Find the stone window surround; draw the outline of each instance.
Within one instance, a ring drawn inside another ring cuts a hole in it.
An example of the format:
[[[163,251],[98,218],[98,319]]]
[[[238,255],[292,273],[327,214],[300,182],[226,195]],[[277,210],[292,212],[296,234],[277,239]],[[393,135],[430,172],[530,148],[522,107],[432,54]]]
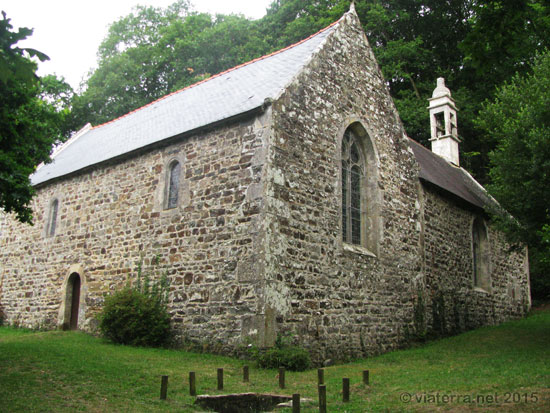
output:
[[[156,210],[168,213],[179,211],[179,208],[186,203],[189,197],[186,193],[186,187],[187,185],[184,178],[185,174],[184,170],[185,162],[185,155],[182,153],[177,153],[172,149],[165,158],[166,159],[163,163],[163,167],[159,179],[159,185],[160,191]],[[168,208],[168,201],[170,181],[170,175],[171,167],[175,161],[180,163],[180,176],[178,188],[178,195],[177,206],[173,208]]]
[[[59,194],[55,194],[51,197],[45,212],[45,222],[43,232],[43,237],[47,239],[50,238],[54,238],[58,234],[60,225],[60,221],[59,219],[60,215],[60,211],[62,203],[62,199]],[[53,209],[55,201],[57,201],[56,217],[55,222],[55,227],[52,235],[51,229],[53,214]]]
[[[485,219],[480,216],[476,216],[471,219],[470,231],[471,237],[472,275],[471,281],[473,290],[477,292],[487,294],[491,292],[491,287],[492,281],[491,277],[492,269],[492,264],[490,251],[491,251],[490,245],[491,245],[488,228]],[[482,227],[485,237],[484,245],[479,247],[486,252],[481,251],[481,257],[477,258],[480,252],[476,252],[474,240],[474,235],[476,223],[480,223]],[[479,280],[476,281],[476,273],[479,271],[476,268],[479,258],[481,265],[485,265],[485,272],[478,275]]]
[[[179,205],[180,199],[180,192],[179,184],[181,177],[181,171],[182,169],[180,160],[175,159],[170,161],[167,165],[166,170],[166,174],[164,208],[169,209],[175,208]],[[176,198],[172,201],[172,197]],[[173,180],[175,185],[172,185]]]
[[[367,210],[362,216],[361,244],[357,245],[351,244],[344,241],[341,233],[339,239],[342,250],[348,252],[370,257],[377,257],[379,252],[379,246],[381,239],[381,227],[380,208],[382,197],[378,186],[380,161],[373,137],[374,133],[366,126],[367,122],[361,118],[356,116],[347,118],[338,132],[338,138],[337,153],[336,157],[338,170],[338,193],[339,217],[340,233],[342,230],[342,210],[341,206],[342,198],[342,164],[341,151],[343,136],[350,127],[359,139],[360,149],[364,158],[366,158],[366,183],[362,185],[361,204],[366,206]]]

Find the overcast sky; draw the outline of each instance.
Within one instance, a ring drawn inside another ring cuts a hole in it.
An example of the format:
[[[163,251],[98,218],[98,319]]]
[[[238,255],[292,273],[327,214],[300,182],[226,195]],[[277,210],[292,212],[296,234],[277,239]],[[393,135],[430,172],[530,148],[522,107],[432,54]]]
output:
[[[163,7],[171,4],[176,0],[11,0],[2,0],[0,7],[7,15],[15,29],[22,27],[34,28],[34,33],[28,40],[18,43],[17,46],[32,47],[48,55],[52,60],[39,64],[38,75],[54,73],[65,78],[76,90],[89,69],[96,66],[96,53],[99,45],[106,35],[109,24],[130,13],[136,4]],[[239,13],[253,19],[262,18],[272,0],[191,0],[197,11],[214,13]]]

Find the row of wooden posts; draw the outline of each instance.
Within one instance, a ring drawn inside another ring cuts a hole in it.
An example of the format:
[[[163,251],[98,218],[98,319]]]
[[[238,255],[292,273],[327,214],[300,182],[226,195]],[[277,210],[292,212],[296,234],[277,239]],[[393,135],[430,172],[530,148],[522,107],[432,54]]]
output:
[[[317,372],[318,378],[318,386],[319,408],[320,413],[326,413],[326,386],[324,380],[324,369],[320,368]],[[349,402],[350,398],[350,378],[342,378],[342,402]],[[160,399],[164,401],[167,397],[168,383],[168,376],[161,376],[161,383]],[[196,396],[196,372],[189,372],[189,391],[191,396]],[[223,390],[224,386],[223,374],[224,372],[223,368],[217,368],[217,390]],[[300,413],[300,394],[293,394],[292,399],[293,413]],[[285,389],[285,368],[279,368],[279,388]],[[243,366],[243,382],[249,382],[249,366]],[[363,383],[369,386],[369,370],[363,370]]]

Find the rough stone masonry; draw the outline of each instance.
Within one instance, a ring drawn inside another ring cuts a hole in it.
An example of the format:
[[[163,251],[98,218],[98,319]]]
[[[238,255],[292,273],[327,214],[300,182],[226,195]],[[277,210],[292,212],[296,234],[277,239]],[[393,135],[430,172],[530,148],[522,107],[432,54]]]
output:
[[[431,162],[446,162],[408,139],[370,47],[353,8],[335,24],[302,43],[239,68],[194,87],[204,89],[211,82],[238,76],[263,64],[290,64],[290,56],[315,41],[319,44],[304,57],[304,62],[279,91],[268,96],[260,107],[177,134],[129,152],[36,184],[37,193],[33,201],[34,226],[20,224],[10,215],[0,214],[0,305],[8,323],[26,327],[55,328],[70,325],[70,317],[77,317],[77,328],[93,332],[105,296],[135,280],[138,264],[143,261],[143,271],[158,275],[165,272],[170,280],[169,309],[177,336],[218,352],[232,353],[249,343],[271,347],[278,334],[290,335],[293,341],[309,350],[316,361],[357,357],[389,351],[427,333],[450,334],[524,315],[530,306],[526,249],[511,250],[500,233],[491,227],[483,208],[422,177],[422,169]],[[359,242],[343,241],[342,138],[347,132],[355,136],[365,170],[358,191],[361,201]],[[181,165],[176,208],[165,208],[174,161]],[[99,128],[117,127],[125,122],[138,131],[140,115],[154,111],[155,104]],[[84,134],[64,149],[68,153],[87,139]],[[54,234],[50,236],[53,200],[57,200]],[[465,172],[450,163],[443,167],[465,176]],[[73,282],[79,276],[79,291]],[[73,296],[79,293],[77,308]]]

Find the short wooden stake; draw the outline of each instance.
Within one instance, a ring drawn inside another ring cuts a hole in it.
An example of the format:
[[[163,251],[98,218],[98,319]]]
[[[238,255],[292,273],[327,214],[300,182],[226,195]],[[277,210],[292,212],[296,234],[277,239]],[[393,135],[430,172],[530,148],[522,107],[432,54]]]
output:
[[[219,390],[223,390],[224,385],[223,380],[223,368],[218,368],[217,371],[217,389]]]
[[[325,413],[327,412],[326,399],[326,385],[320,385],[318,386],[319,404],[319,413]]]
[[[285,387],[285,369],[286,368],[283,367],[279,368],[279,387],[282,389],[286,388]]]
[[[191,396],[196,396],[196,376],[195,372],[189,372],[189,391]]]
[[[343,398],[342,397],[343,402],[349,402],[350,396],[350,379],[348,378],[343,378],[342,380]]]
[[[300,413],[300,394],[293,394],[292,397],[292,413]]]
[[[317,372],[318,374],[318,385],[320,385],[324,384],[324,369],[320,368],[319,368]]]
[[[243,369],[243,382],[249,382],[249,366],[244,366]]]
[[[164,375],[161,378],[161,382],[160,399],[162,400],[166,400],[167,396],[168,380],[168,376]]]
[[[369,370],[363,370],[363,382],[365,385],[369,385]]]

